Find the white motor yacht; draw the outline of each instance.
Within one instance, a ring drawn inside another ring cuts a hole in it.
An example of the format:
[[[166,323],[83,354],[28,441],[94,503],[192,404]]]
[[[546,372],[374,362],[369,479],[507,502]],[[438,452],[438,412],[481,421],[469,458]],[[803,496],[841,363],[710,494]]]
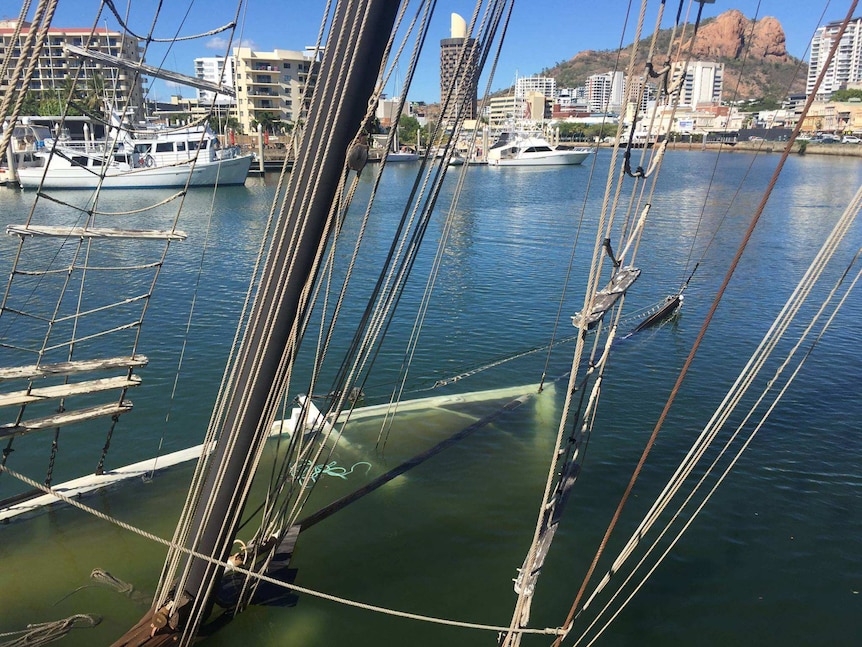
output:
[[[541,134],[536,133],[524,134],[512,132],[503,132],[488,152],[487,159],[488,164],[494,166],[541,166],[574,165],[581,164],[593,151],[589,148],[568,148],[552,146]]]

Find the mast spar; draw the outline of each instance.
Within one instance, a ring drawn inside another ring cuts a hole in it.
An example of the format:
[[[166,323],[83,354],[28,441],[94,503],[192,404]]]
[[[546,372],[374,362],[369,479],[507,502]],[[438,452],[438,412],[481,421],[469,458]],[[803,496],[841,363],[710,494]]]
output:
[[[250,459],[265,440],[271,423],[276,415],[295,349],[291,343],[304,313],[303,289],[315,276],[319,251],[328,230],[327,221],[345,165],[348,150],[362,124],[400,4],[386,0],[364,0],[349,2],[338,0],[298,155],[290,178],[283,210],[273,232],[272,243],[261,277],[231,380],[213,411],[225,411],[218,440],[205,479],[189,517],[191,531],[176,534],[187,538],[177,569],[164,568],[159,594],[147,615],[114,646],[135,645],[190,644],[211,609],[215,588],[224,570],[207,559],[187,555],[189,550],[223,562],[228,557],[245,502],[245,496],[257,466]],[[170,549],[176,559],[178,548]]]

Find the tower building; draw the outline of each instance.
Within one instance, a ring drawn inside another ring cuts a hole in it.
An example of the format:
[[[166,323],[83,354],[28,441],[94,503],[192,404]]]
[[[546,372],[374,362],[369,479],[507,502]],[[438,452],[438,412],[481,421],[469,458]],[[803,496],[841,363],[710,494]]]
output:
[[[458,116],[468,119],[475,119],[477,106],[477,62],[476,39],[467,37],[466,21],[459,15],[454,13],[451,16],[450,38],[441,40],[440,76],[441,98],[441,119],[446,122],[452,121]]]

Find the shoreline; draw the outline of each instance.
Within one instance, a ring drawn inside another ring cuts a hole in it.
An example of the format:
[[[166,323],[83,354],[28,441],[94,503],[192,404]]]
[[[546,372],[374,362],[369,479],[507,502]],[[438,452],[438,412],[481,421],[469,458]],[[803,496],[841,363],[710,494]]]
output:
[[[667,150],[703,150],[728,152],[783,153],[787,143],[783,141],[765,141],[745,141],[733,143],[717,142],[704,143],[700,142],[669,142]],[[858,157],[862,157],[862,144],[826,144],[806,142],[804,153],[800,153],[800,147],[803,142],[798,140],[793,143],[791,154],[814,155],[824,155]],[[612,147],[612,144],[600,144],[600,147]]]

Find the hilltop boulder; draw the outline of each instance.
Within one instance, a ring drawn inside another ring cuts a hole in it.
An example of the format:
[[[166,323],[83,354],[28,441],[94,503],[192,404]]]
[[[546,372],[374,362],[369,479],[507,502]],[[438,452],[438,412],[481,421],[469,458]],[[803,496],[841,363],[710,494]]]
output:
[[[692,50],[692,57],[697,59],[714,60],[725,58],[737,60],[745,56],[748,48],[748,58],[764,62],[788,62],[785,34],[777,18],[765,17],[757,21],[746,18],[739,10],[733,9],[721,14],[700,28]]]

